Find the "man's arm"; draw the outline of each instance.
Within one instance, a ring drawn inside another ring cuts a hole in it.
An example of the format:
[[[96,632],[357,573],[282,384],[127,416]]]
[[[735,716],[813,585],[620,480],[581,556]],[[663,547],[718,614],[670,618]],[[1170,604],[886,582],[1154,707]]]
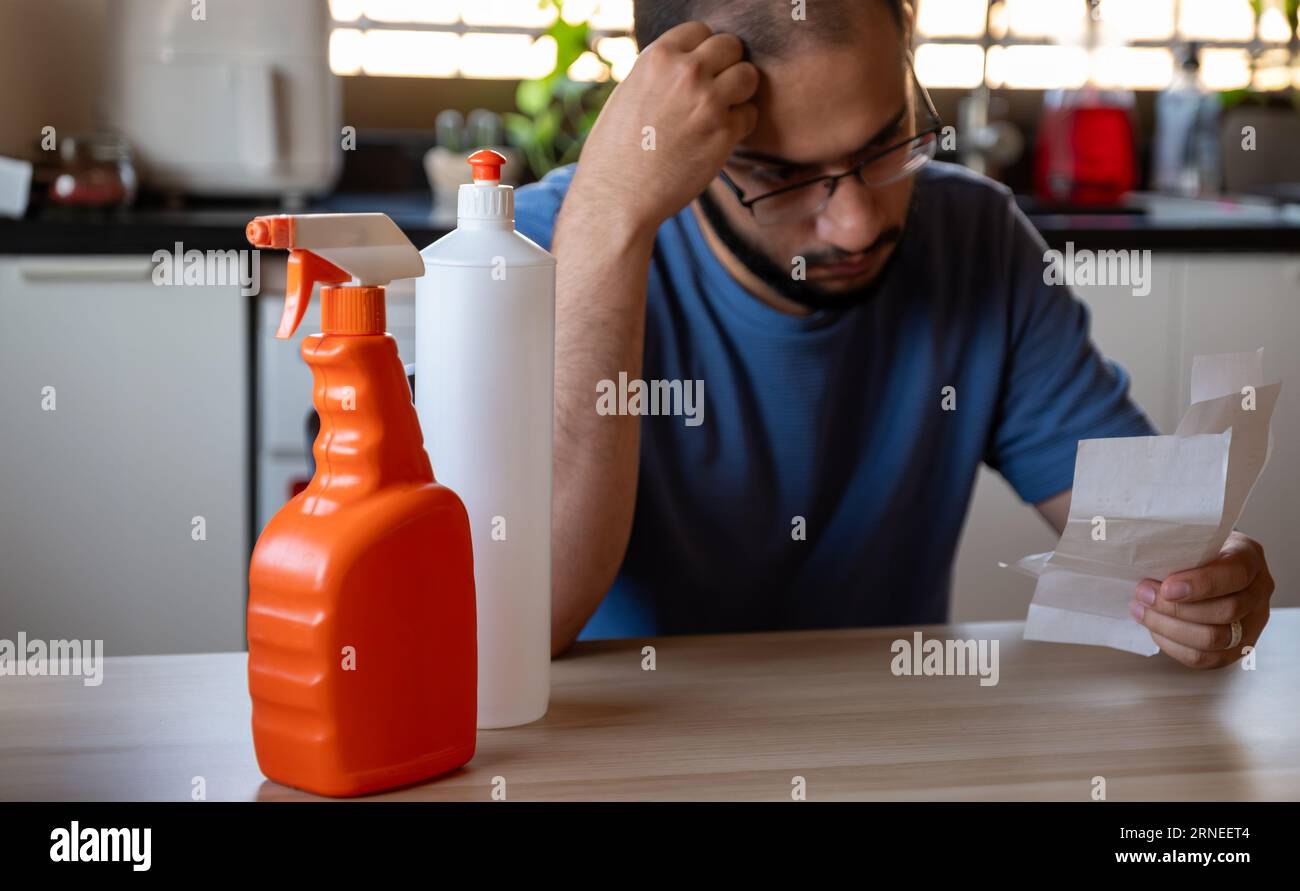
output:
[[[1042,274],[1046,245],[1013,204],[1008,204],[1012,226],[1007,276],[1012,285],[1011,358],[1001,401],[1002,415],[988,459],[1057,530],[1065,529],[1072,494],[1068,488],[1078,441],[1090,437],[1150,435],[1158,432],[1127,399],[1127,377],[1105,363],[1089,339],[1087,311],[1063,286],[1045,286]],[[1134,619],[1150,631],[1153,641],[1172,659],[1193,668],[1221,668],[1241,658],[1245,646],[1254,646],[1267,623],[1274,584],[1259,543],[1234,530],[1216,559],[1159,580],[1147,579],[1136,585],[1130,609]]]
[[[734,35],[716,34],[697,21],[671,28],[641,54],[629,76],[612,93],[587,139],[555,227],[551,250],[557,255],[555,412],[552,541],[552,654],[557,655],[571,645],[610,587],[624,558],[631,531],[639,463],[639,417],[596,415],[597,383],[626,371],[630,379],[641,377],[649,264],[657,228],[704,190],[735,146],[753,127],[758,113],[751,99],[759,81],[756,68],[743,60],[743,45]]]
[[[1071,500],[1072,490],[1067,490],[1045,500],[1038,502],[1035,506],[1040,515],[1055,529],[1058,534],[1063,534],[1068,517]]]
[[[614,233],[578,201],[567,199],[556,222],[553,249],[557,257],[556,359],[552,539],[552,655],[565,650],[576,638],[614,579],[628,544],[635,501],[639,451],[639,416],[599,417],[594,409],[598,380],[616,378],[620,369],[635,379],[641,372],[647,278],[654,233],[631,230]],[[601,240],[589,236],[604,229]]]

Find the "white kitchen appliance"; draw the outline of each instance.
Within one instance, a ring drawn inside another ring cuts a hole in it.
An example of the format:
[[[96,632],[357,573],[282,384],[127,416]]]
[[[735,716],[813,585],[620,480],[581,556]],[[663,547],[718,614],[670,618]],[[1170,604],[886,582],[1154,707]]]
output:
[[[143,182],[161,190],[218,196],[282,195],[291,202],[331,189],[341,169],[341,103],[338,79],[329,69],[330,12],[326,0],[223,0],[201,3],[190,0],[115,0],[110,10],[110,76],[115,80],[108,99],[111,124],[129,138],[138,154]]]

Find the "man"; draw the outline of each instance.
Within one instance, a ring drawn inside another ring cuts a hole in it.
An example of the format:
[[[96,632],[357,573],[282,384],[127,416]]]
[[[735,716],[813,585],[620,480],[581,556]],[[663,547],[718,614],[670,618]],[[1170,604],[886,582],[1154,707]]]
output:
[[[1089,338],[1087,311],[1065,288],[1043,284],[1044,246],[1005,188],[954,166],[931,162],[936,120],[909,67],[912,12],[902,0],[809,3],[803,20],[786,0],[657,0],[636,5],[637,64],[608,100],[575,167],[559,169],[517,195],[517,228],[558,255],[552,650],[559,654],[579,637],[946,622],[952,560],[978,466],[987,462],[1060,531],[1067,516],[1078,439],[1154,434],[1150,420],[1129,400],[1127,375],[1099,355]],[[1217,561],[1135,589],[1134,614],[1165,653],[1190,667],[1219,667],[1234,661],[1265,627],[1272,585],[1259,544],[1235,532]],[[597,411],[598,396],[623,374],[628,381],[703,382],[699,418]]]

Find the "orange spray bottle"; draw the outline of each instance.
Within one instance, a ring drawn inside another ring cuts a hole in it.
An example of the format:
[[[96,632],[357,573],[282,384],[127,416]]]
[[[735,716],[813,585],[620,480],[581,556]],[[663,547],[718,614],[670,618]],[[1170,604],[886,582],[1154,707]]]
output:
[[[322,424],[314,446],[316,471],[311,483],[272,518],[260,536],[251,560],[248,634],[253,740],[260,769],[271,780],[326,796],[352,796],[417,782],[464,765],[474,755],[476,715],[476,617],[470,529],[461,499],[434,479],[395,340],[385,332],[384,284],[424,273],[419,252],[388,217],[378,213],[258,217],[247,225],[248,240],[258,248],[289,248],[288,293],[277,337],[288,338],[302,320],[315,282],[321,282],[322,333],[306,337],[301,352],[314,377],[314,403]]]

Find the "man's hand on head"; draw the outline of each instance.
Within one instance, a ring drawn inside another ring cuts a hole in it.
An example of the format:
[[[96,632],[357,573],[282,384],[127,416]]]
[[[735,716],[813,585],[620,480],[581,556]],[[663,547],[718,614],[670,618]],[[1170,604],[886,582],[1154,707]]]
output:
[[[760,77],[754,65],[743,60],[743,44],[734,34],[714,33],[704,23],[692,20],[667,30],[641,53],[628,77],[613,90],[584,144],[570,193],[578,202],[598,201],[606,217],[631,226],[636,232],[653,234],[660,224],[686,206],[710,184],[738,142],[751,132],[758,118],[754,98]]]
[[[1232,532],[1216,560],[1198,568],[1171,574],[1163,582],[1147,579],[1138,586],[1132,606],[1134,617],[1150,631],[1152,638],[1162,651],[1184,665],[1194,668],[1222,668],[1241,658],[1243,647],[1255,645],[1269,618],[1269,602],[1275,586],[1260,545],[1242,533]],[[1234,642],[1233,622],[1240,622],[1241,638]]]

